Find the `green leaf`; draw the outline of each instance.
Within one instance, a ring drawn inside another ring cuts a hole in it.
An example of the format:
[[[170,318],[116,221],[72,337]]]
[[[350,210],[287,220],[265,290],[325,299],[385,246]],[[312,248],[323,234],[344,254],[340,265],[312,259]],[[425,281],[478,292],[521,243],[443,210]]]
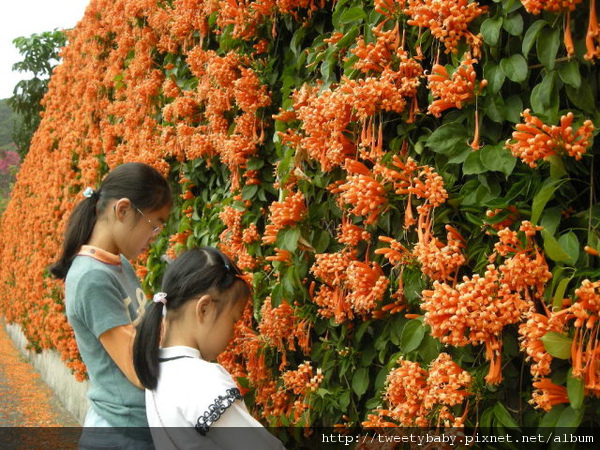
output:
[[[532,24],[527,30],[524,37],[522,45],[522,52],[526,57],[536,41],[538,35],[543,27],[549,23],[544,20],[538,20]]]
[[[542,186],[533,199],[532,208],[531,222],[536,225],[538,224],[538,221],[545,207],[548,202],[553,196],[559,184],[559,180],[548,179]]]
[[[520,122],[521,118],[521,113],[523,110],[523,102],[519,95],[512,95],[506,99],[504,108],[503,113],[504,118],[512,123],[516,123]]]
[[[242,198],[245,200],[251,200],[254,196],[258,190],[259,186],[257,185],[245,185],[242,189]]]
[[[544,241],[544,250],[547,256],[551,258],[554,261],[559,262],[563,262],[570,261],[570,257],[568,253],[564,250],[558,241],[547,230],[543,229],[541,233]]]
[[[515,429],[519,429],[519,426],[509,413],[501,402],[496,402],[493,408],[494,414],[497,420],[505,427],[511,429],[511,428]]]
[[[548,429],[555,428],[557,422],[566,406],[565,404],[554,405],[554,407],[542,417],[539,423],[539,430],[544,429]]]
[[[567,261],[570,265],[574,265],[577,260],[579,256],[579,252],[580,246],[578,239],[575,233],[571,231],[560,236],[558,240],[558,243],[561,247],[567,254],[569,256],[569,260]]]
[[[542,342],[547,352],[552,356],[561,359],[569,359],[571,355],[571,351],[572,339],[560,333],[551,331],[545,334],[541,339]]]
[[[467,157],[463,164],[463,172],[465,175],[485,173],[488,170],[481,161],[481,155],[480,151],[472,151]]]
[[[502,17],[497,17],[495,18],[486,18],[481,25],[480,31],[483,37],[485,43],[491,46],[496,46],[500,34],[500,30],[502,26]]]
[[[569,85],[566,86],[566,92],[569,100],[577,107],[589,114],[593,115],[597,113],[596,109],[595,102],[596,97],[587,81],[582,80],[581,85],[576,89]]]
[[[570,368],[567,378],[567,392],[569,399],[571,407],[576,410],[580,409],[582,407],[584,399],[584,383],[582,377],[572,377],[572,368]]]
[[[302,50],[301,45],[304,38],[306,34],[306,27],[301,27],[295,31],[290,42],[290,49],[296,57]]]
[[[538,60],[549,70],[553,70],[555,65],[558,49],[560,45],[560,30],[557,26],[556,28],[547,28],[540,30],[537,40],[536,45]]]
[[[527,79],[528,71],[527,63],[523,55],[519,54],[515,54],[507,58],[503,58],[500,63],[500,66],[505,75],[511,80],[517,83],[522,83]]]
[[[485,146],[479,151],[482,164],[490,171],[500,171],[507,177],[511,174],[516,164],[517,158],[512,155],[510,151],[506,150],[502,144],[490,145]]]
[[[362,6],[357,6],[344,10],[340,17],[340,23],[345,24],[356,21],[363,20],[367,18],[367,16]]]
[[[485,91],[492,94],[496,94],[501,88],[506,78],[505,74],[498,65],[488,60],[484,66],[484,78],[487,80],[488,84]]]
[[[553,179],[560,179],[568,175],[567,174],[564,162],[561,156],[555,154],[550,156],[546,159],[550,164],[550,174]]]
[[[437,153],[444,154],[452,154],[458,146],[463,146],[468,138],[468,133],[464,126],[456,122],[452,122],[443,125],[436,129],[429,137],[426,142],[426,146],[427,146]]]
[[[400,346],[405,353],[408,353],[418,348],[422,341],[425,333],[425,329],[421,321],[415,319],[411,319],[404,327],[402,333]]]
[[[576,89],[580,88],[581,82],[581,77],[579,68],[579,64],[576,59],[572,59],[568,61],[560,64],[558,68],[559,77],[564,83]]]
[[[566,289],[568,285],[572,278],[565,278],[560,280],[553,296],[553,306],[557,308],[561,309],[563,305],[563,300],[565,295]]]
[[[354,374],[352,381],[352,388],[358,397],[361,397],[366,391],[369,385],[369,376],[367,368],[362,367],[357,370]]]
[[[556,424],[556,428],[563,429],[562,432],[566,428],[574,430],[580,425],[583,418],[585,412],[585,408],[575,409],[568,405],[561,414]]]
[[[545,75],[541,83],[535,86],[531,91],[530,100],[533,111],[537,114],[542,114],[548,116],[553,115],[547,110],[557,107],[557,97],[555,89],[556,71],[551,71]]]
[[[518,36],[522,34],[523,28],[523,16],[520,14],[516,14],[508,17],[504,20],[503,27],[507,32],[513,36]]]
[[[346,32],[342,38],[335,44],[336,48],[340,49],[348,47],[354,43],[359,32],[359,26],[355,26],[350,29],[350,30]]]
[[[283,249],[287,250],[292,252],[296,250],[298,241],[301,233],[299,228],[293,227],[280,231],[281,235],[282,236],[278,236],[278,240],[281,239]]]

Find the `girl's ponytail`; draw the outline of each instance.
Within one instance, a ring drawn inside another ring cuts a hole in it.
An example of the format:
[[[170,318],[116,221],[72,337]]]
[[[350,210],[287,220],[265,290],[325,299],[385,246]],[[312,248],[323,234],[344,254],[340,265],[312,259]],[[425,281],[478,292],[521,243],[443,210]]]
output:
[[[140,323],[137,328],[134,342],[133,359],[134,368],[139,379],[143,386],[152,390],[156,388],[158,382],[159,370],[159,364],[158,357],[161,334],[161,324],[163,317],[163,311],[164,305],[160,303],[152,303],[146,310]]]
[[[57,278],[62,279],[66,278],[67,273],[80,247],[89,241],[97,219],[96,207],[99,197],[99,192],[94,192],[91,196],[87,197],[78,204],[73,211],[68,221],[62,253],[58,260],[50,266],[49,270],[51,274]]]

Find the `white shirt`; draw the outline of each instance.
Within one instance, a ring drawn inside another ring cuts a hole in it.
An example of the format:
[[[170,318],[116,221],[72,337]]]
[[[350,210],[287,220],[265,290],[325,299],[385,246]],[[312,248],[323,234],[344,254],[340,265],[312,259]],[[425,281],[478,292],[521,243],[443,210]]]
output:
[[[272,435],[255,419],[250,415],[235,383],[231,376],[221,365],[203,360],[198,349],[182,346],[159,348],[160,371],[156,391],[146,390],[146,412],[156,449],[224,449],[284,449],[282,443]],[[204,436],[194,428],[199,422],[202,427]]]

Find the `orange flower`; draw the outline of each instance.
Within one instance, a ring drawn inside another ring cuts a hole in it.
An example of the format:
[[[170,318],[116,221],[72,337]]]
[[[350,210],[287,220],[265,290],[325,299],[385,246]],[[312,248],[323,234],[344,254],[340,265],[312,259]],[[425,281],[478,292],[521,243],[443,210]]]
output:
[[[532,394],[532,399],[528,402],[532,404],[537,408],[540,408],[546,411],[550,411],[554,405],[565,403],[569,403],[569,399],[567,393],[567,389],[563,386],[559,386],[551,382],[550,378],[542,378],[533,382],[533,387],[537,389]]]
[[[275,244],[279,231],[288,226],[293,226],[303,218],[307,210],[303,193],[298,191],[298,192],[288,194],[282,202],[273,202],[270,207],[269,223],[266,227],[262,240],[263,244]]]
[[[399,366],[391,371],[386,378],[384,397],[390,409],[380,409],[373,411],[380,419],[373,416],[362,426],[380,426],[384,423],[388,426],[396,426],[383,418],[390,418],[400,426],[410,426],[427,427],[435,425],[442,421],[446,427],[453,427],[462,426],[463,417],[455,417],[448,408],[462,404],[470,394],[469,389],[472,382],[470,374],[464,370],[445,353],[441,353],[431,364],[428,371],[424,369],[416,362],[407,361],[402,358],[397,362]]]
[[[586,35],[586,45],[587,51],[584,57],[585,59],[590,60],[600,57],[600,29],[598,22],[595,4],[595,0],[590,0],[589,18],[588,27]]]
[[[353,160],[346,160],[346,168],[350,173],[345,181],[338,182],[330,186],[329,189],[333,194],[340,194],[340,204],[347,203],[354,207],[349,211],[358,216],[366,216],[365,224],[371,224],[375,223],[387,205],[386,193],[384,187],[373,176],[372,172],[360,162]]]
[[[445,66],[437,64],[432,68],[432,72],[427,76],[428,82],[428,86],[435,100],[428,106],[428,111],[436,117],[440,117],[442,112],[450,108],[456,108],[461,109],[465,104],[473,101],[475,97],[487,84],[487,80],[482,80],[477,88],[476,74],[473,65],[478,60],[471,58],[470,53],[465,53],[460,66],[450,76]]]
[[[456,53],[459,42],[463,39],[472,46],[472,50],[476,55],[482,41],[479,35],[475,35],[468,30],[468,24],[487,11],[487,6],[480,7],[478,3],[465,0],[407,0],[408,5],[404,13],[412,18],[406,22],[410,25],[429,28],[433,36],[445,45],[446,53]]]
[[[530,114],[530,110],[526,109],[522,114],[525,119],[525,123],[517,124],[511,139],[506,141],[506,146],[513,155],[520,158],[531,167],[535,168],[539,159],[546,159],[555,154],[561,155],[566,154],[579,160],[591,144],[593,136],[594,126],[590,120],[585,120],[582,126],[575,131],[572,126],[574,115],[570,112],[560,118],[560,126],[550,126],[545,124],[538,118]]]

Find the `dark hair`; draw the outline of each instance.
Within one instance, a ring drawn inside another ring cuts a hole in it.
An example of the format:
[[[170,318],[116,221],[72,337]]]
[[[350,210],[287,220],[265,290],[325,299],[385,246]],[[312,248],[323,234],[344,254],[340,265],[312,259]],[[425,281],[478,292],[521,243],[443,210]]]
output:
[[[118,166],[107,175],[98,190],[90,192],[88,197],[84,199],[75,207],[68,220],[61,257],[49,268],[51,274],[60,279],[64,279],[80,247],[88,242],[90,238],[98,217],[102,215],[111,199],[128,198],[138,209],[154,211],[172,203],[171,189],[165,178],[154,167],[141,163],[126,163]]]
[[[240,278],[241,274],[240,270],[230,259],[217,249],[210,246],[187,250],[168,266],[165,272],[162,284],[162,291],[166,293],[166,305],[167,315],[175,312],[188,301],[214,290],[215,295],[226,293],[229,301],[236,301],[242,298],[246,298],[250,295],[250,291],[246,283]],[[159,372],[158,350],[160,346],[163,303],[154,303],[146,308],[143,318],[138,326],[134,342],[133,355],[134,368],[141,383],[148,389],[155,389],[157,385]],[[220,313],[227,301],[217,302],[218,313]]]

